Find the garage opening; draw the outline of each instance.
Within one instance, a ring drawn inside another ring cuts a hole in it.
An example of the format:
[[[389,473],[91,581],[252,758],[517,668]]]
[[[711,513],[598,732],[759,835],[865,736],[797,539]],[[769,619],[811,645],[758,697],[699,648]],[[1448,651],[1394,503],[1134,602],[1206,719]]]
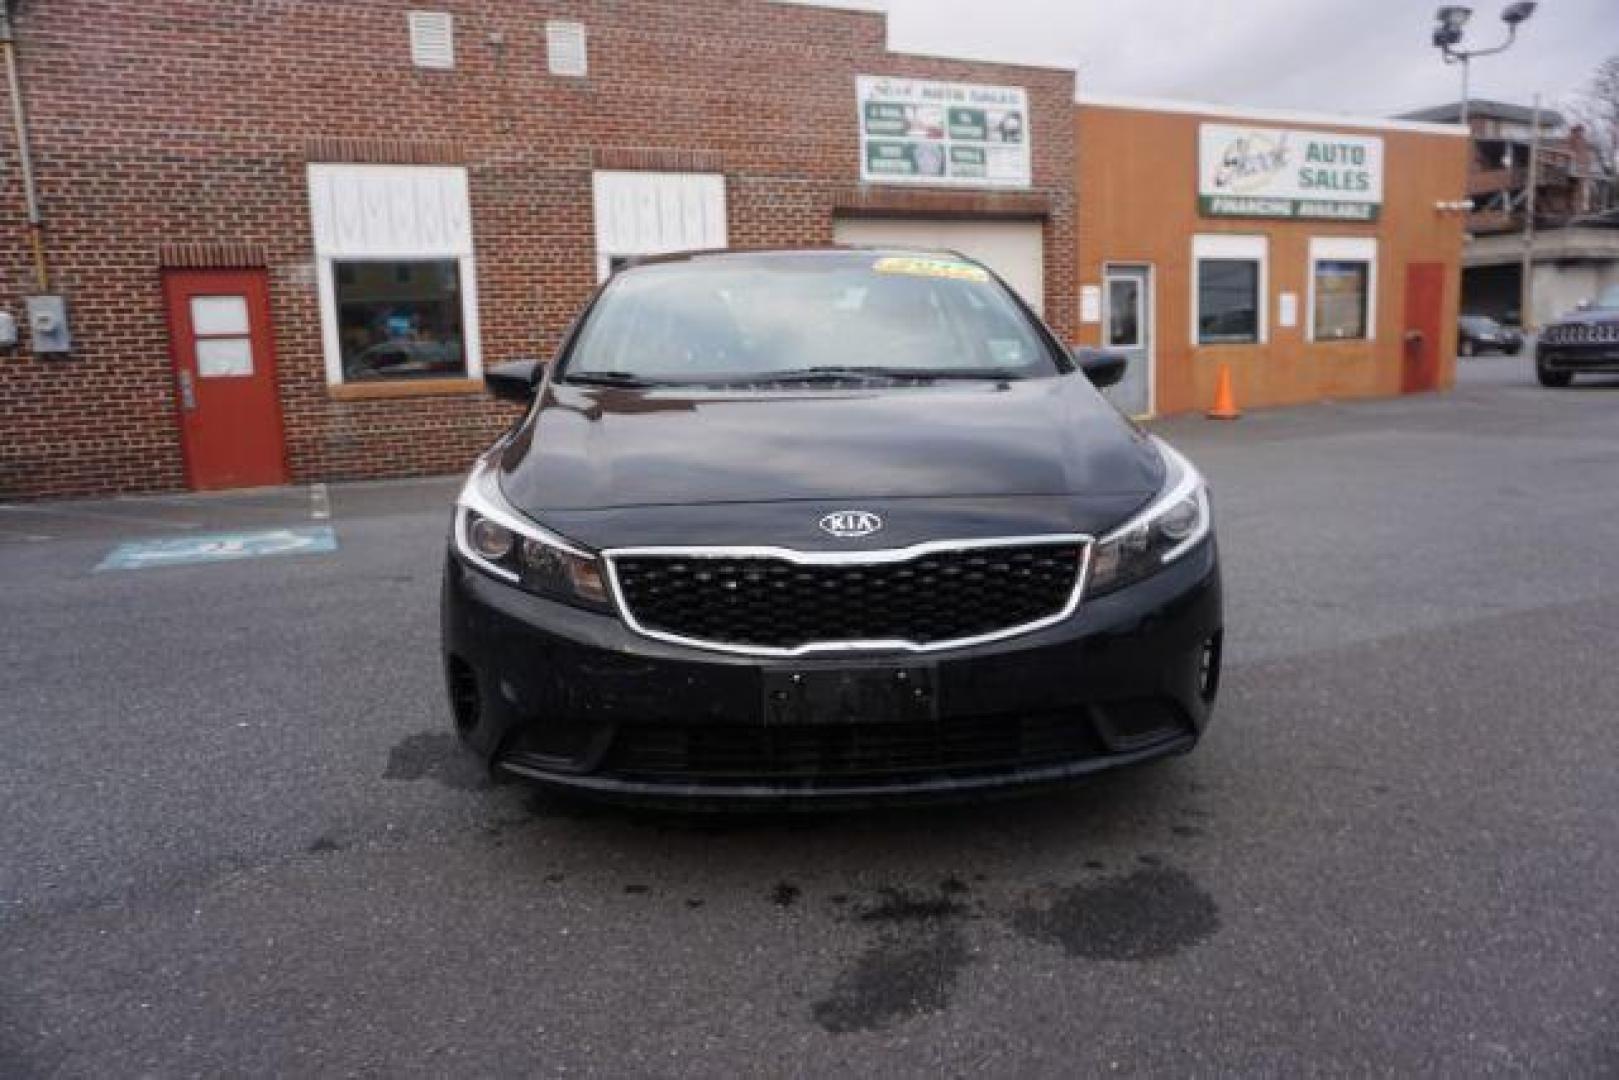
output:
[[[1030,220],[996,220],[848,217],[835,219],[834,234],[838,244],[876,246],[886,245],[953,250],[979,261],[1001,276],[1038,313],[1043,311],[1044,287],[1042,222]]]

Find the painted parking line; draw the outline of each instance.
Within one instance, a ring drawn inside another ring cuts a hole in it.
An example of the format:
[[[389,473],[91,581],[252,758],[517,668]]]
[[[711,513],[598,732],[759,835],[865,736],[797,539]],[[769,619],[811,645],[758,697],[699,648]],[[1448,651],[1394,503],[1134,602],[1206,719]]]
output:
[[[265,557],[324,553],[337,550],[335,531],[330,526],[303,526],[266,530],[132,541],[118,545],[96,567],[96,571],[145,569],[154,567],[216,562]]]

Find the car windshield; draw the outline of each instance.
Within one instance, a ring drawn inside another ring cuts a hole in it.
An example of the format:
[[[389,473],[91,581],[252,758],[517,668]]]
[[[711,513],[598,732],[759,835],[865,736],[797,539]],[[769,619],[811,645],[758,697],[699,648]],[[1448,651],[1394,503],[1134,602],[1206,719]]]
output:
[[[1619,284],[1605,288],[1595,299],[1592,306],[1605,309],[1619,309]]]
[[[1500,328],[1493,318],[1482,316],[1470,316],[1462,316],[1462,323],[1466,328],[1475,332],[1494,330]]]
[[[1041,334],[1000,283],[978,265],[952,256],[850,251],[836,254],[735,256],[651,264],[622,271],[604,291],[565,362],[566,379],[610,383],[736,383],[789,380],[907,378],[1019,378],[1057,374],[1062,369]]]

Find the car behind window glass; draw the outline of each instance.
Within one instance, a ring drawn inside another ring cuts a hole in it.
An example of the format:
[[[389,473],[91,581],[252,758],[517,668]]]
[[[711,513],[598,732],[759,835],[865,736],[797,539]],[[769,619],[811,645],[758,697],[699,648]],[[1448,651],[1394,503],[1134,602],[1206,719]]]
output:
[[[336,261],[333,268],[344,379],[353,380],[464,377],[466,372],[459,271],[456,259],[411,261]]]

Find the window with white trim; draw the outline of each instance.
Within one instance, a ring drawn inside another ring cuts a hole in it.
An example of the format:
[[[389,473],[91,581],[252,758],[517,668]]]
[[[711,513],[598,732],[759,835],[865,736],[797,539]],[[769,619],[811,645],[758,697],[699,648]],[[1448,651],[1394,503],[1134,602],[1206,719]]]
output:
[[[1372,340],[1375,336],[1375,310],[1377,247],[1375,238],[1330,237],[1311,239],[1309,243],[1309,341]]]
[[[358,165],[310,165],[309,180],[326,369],[329,384],[482,377],[474,259],[466,170],[458,167]]]
[[[1264,236],[1207,234],[1193,236],[1192,313],[1191,337],[1194,344],[1201,345],[1264,343],[1267,339],[1268,243]]]

